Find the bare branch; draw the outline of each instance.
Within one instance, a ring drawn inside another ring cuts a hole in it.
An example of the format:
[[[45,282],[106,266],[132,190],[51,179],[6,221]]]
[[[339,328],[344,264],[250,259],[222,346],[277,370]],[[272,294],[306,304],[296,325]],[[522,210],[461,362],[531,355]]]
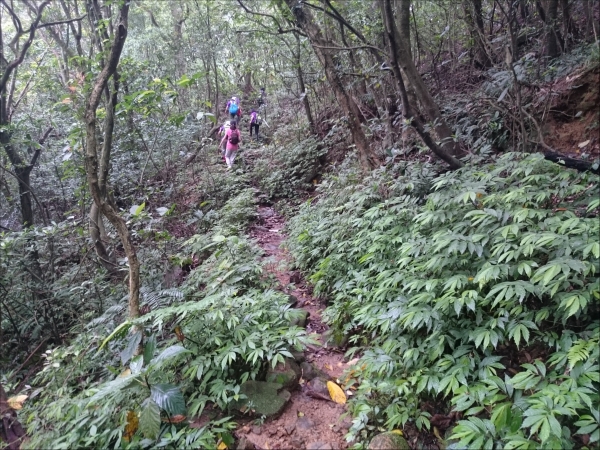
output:
[[[11,61],[5,69],[1,79],[0,80],[0,92],[4,92],[8,81],[14,69],[22,63],[27,52],[32,43],[35,36],[35,31],[41,19],[43,9],[49,4],[51,0],[45,0],[38,9],[38,12],[30,28],[28,37],[24,44],[22,49],[18,56],[12,61]]]
[[[280,23],[276,17],[272,15],[255,11],[250,10],[241,0],[237,0],[238,4],[248,13],[253,15],[265,17],[270,18],[274,23],[277,29],[277,33],[269,32],[264,32],[267,34],[278,35],[288,33],[297,33],[305,37],[307,36],[303,32],[296,28],[292,29],[283,29]],[[263,26],[265,25],[258,23]]]
[[[65,20],[39,24],[37,28],[43,28],[56,25],[69,24],[75,22],[80,21],[87,17],[87,14],[77,18]]]

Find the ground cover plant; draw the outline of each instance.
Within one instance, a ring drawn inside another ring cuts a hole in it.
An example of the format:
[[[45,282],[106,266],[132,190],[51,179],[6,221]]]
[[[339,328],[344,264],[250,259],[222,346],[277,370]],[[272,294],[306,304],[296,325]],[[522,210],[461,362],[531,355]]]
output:
[[[596,320],[600,304],[599,266],[600,262],[598,176],[564,169],[540,156],[509,153],[487,164],[436,176],[429,165],[395,166],[380,170],[363,181],[350,168],[324,182],[317,201],[308,202],[291,222],[289,246],[298,266],[309,274],[317,293],[331,297],[325,314],[337,334],[350,336],[350,354],[362,357],[348,376],[347,385],[358,388],[351,409],[355,420],[349,437],[365,437],[378,427],[393,428],[409,425],[441,432],[450,429],[448,436],[457,448],[569,448],[598,441],[600,435],[598,405],[599,326]],[[446,418],[446,424],[439,423],[440,414]]]
[[[194,264],[184,283],[177,289],[161,289],[154,272],[150,274],[148,284],[142,291],[142,317],[123,321],[125,302],[115,303],[85,328],[85,332],[69,345],[45,352],[45,368],[32,383],[35,389],[24,409],[27,424],[33,437],[24,447],[39,448],[50,444],[54,448],[119,446],[122,442],[129,448],[149,448],[160,446],[208,448],[223,442],[232,446],[233,415],[217,415],[216,411],[228,412],[230,403],[241,399],[240,384],[247,380],[260,378],[269,366],[274,366],[291,356],[290,350],[303,348],[306,343],[313,342],[304,329],[290,325],[295,315],[286,294],[273,290],[274,280],[262,273],[264,262],[260,262],[261,250],[242,234],[246,225],[255,214],[251,190],[243,190],[214,212],[217,219],[207,232],[195,235],[181,244],[179,253],[171,256],[171,260],[184,265]],[[194,420],[203,414],[210,419],[201,426],[194,425]]]

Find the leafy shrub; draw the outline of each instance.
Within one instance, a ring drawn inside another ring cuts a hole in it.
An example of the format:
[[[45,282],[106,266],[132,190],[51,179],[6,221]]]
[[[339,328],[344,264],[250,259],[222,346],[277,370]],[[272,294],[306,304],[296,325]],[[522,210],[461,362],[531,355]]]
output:
[[[215,448],[219,442],[233,444],[231,417],[215,418],[200,429],[190,428],[190,422],[202,413],[208,405],[227,411],[229,403],[240,398],[240,383],[261,377],[269,364],[275,365],[291,355],[289,350],[313,341],[302,328],[288,326],[294,313],[285,295],[272,290],[268,278],[262,276],[261,250],[246,239],[237,236],[197,235],[184,243],[182,259],[199,254],[205,255],[204,261],[190,273],[180,290],[143,291],[143,309],[149,311],[137,320],[119,323],[124,301],[110,308],[103,316],[90,324],[89,331],[67,347],[47,352],[47,367],[33,382],[37,388],[25,408],[33,438],[28,444],[32,449],[50,445],[54,448],[126,446],[130,448],[171,447]],[[144,349],[136,357],[136,350],[141,344]],[[98,347],[107,351],[95,352]]]
[[[246,188],[233,197],[231,197],[219,211],[217,223],[215,225],[215,230],[227,235],[232,234],[236,235],[244,231],[248,224],[257,217],[255,205],[255,194],[254,189]]]
[[[298,266],[309,273],[316,292],[333,298],[324,316],[338,331],[351,336],[350,341],[367,347],[348,380],[360,380],[351,408],[355,419],[349,437],[365,436],[376,427],[396,428],[412,420],[418,428],[431,427],[426,403],[436,402],[463,415],[451,436],[461,447],[482,448],[573,448],[573,435],[588,434],[592,443],[600,437],[598,414],[593,405],[598,403],[599,327],[592,317],[598,313],[600,296],[599,267],[600,261],[598,176],[578,173],[545,161],[541,155],[508,154],[489,164],[443,174],[431,180],[431,191],[424,197],[412,194],[423,177],[417,168],[394,179],[384,170],[359,183],[354,179],[322,185],[327,197],[315,204],[306,204],[291,225],[290,249]]]
[[[272,198],[279,198],[294,197],[298,191],[309,189],[313,179],[318,175],[320,165],[319,158],[326,154],[326,148],[321,145],[313,138],[309,138],[293,145],[289,143],[283,146],[272,146],[265,148],[263,153],[264,157],[257,161],[254,171],[262,189],[266,193]]]

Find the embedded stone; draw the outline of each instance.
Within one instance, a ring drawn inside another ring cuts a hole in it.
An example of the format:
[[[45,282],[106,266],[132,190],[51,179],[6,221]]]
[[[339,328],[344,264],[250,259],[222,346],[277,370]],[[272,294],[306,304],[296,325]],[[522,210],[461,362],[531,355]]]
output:
[[[259,416],[272,417],[280,414],[289,400],[291,396],[289,392],[283,389],[283,385],[279,383],[249,380],[243,383],[240,387],[240,393],[248,397],[231,403],[232,408],[245,413],[251,412],[255,416]]]
[[[369,443],[368,450],[411,450],[405,438],[398,434],[393,432],[384,432],[374,437]]]
[[[284,363],[278,363],[275,368],[271,368],[267,371],[266,380],[267,382],[278,383],[287,388],[292,388],[296,386],[300,377],[300,369],[297,363],[292,358],[286,358]]]

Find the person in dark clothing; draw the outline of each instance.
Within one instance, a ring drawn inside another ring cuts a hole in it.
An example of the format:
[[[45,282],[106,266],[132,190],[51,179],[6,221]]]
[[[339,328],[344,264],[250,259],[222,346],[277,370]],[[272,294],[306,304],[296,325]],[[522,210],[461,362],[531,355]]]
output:
[[[253,131],[254,129],[255,133],[256,139],[258,142],[259,136],[259,128],[262,121],[262,120],[259,114],[253,109],[252,108],[250,115],[250,137],[252,137]]]

